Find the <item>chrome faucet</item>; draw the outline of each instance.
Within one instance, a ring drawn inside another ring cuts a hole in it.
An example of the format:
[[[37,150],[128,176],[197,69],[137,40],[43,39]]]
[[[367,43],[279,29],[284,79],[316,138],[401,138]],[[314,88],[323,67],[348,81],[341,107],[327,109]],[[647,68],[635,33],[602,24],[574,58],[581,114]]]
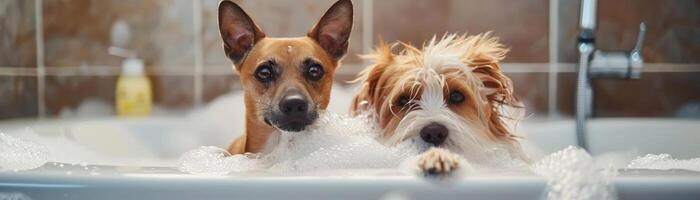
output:
[[[643,22],[640,25],[640,29],[634,49],[628,52],[606,52],[595,49],[596,10],[597,0],[582,0],[581,4],[580,23],[580,32],[578,38],[578,50],[580,54],[580,58],[578,68],[578,76],[576,92],[576,137],[578,145],[583,148],[588,150],[587,134],[586,129],[586,121],[592,114],[594,92],[591,86],[591,79],[596,78],[640,79],[643,66],[643,60],[641,54],[646,28]]]

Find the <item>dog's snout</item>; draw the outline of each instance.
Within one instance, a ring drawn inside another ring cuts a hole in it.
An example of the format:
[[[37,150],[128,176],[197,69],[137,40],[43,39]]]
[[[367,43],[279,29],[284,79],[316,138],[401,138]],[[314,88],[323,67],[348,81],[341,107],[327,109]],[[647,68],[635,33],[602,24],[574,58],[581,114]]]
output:
[[[421,129],[420,134],[421,137],[425,142],[438,146],[445,142],[446,139],[449,133],[448,129],[444,125],[437,123],[431,123]]]
[[[306,114],[306,113],[308,109],[308,102],[304,99],[302,95],[298,94],[293,94],[295,95],[290,95],[286,96],[280,101],[279,106],[280,110],[286,115],[301,115]]]
[[[297,89],[293,88],[289,88],[279,100],[278,104],[278,108],[267,117],[271,125],[275,126],[280,129],[286,131],[296,132],[304,130],[307,126],[312,124],[317,117],[317,113],[309,99]]]

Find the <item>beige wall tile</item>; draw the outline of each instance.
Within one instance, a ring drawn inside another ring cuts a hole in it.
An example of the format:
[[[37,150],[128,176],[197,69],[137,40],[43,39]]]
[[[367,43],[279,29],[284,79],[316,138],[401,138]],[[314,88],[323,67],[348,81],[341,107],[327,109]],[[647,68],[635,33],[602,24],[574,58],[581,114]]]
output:
[[[443,0],[421,1],[383,0],[374,2],[374,22],[375,36],[389,42],[398,40],[419,45],[428,40],[434,35],[442,36],[445,32],[462,34],[464,33],[475,34],[488,31],[493,31],[495,35],[500,37],[503,43],[512,48],[505,61],[510,62],[548,62],[548,0],[522,0],[518,1],[504,0],[491,0],[487,1],[475,0]]]
[[[0,76],[0,93],[2,97],[0,100],[0,119],[27,117],[34,117],[38,115],[37,92],[37,81],[35,77],[5,76]]]
[[[655,73],[646,73],[642,75],[642,79],[636,80],[613,80],[607,79],[595,80],[593,83],[594,93],[594,117],[700,117],[700,81],[700,73],[696,72],[657,72]],[[572,73],[563,73],[559,75],[558,88],[558,92],[559,112],[565,115],[572,116],[574,113],[576,85],[576,74]]]
[[[2,0],[0,3],[0,67],[36,67],[36,53],[35,20],[35,4],[34,0]]]
[[[696,63],[700,62],[700,25],[700,1],[694,0],[618,0],[616,1],[598,1],[598,21],[596,46],[604,50],[631,50],[635,44],[640,22],[645,22],[647,26],[646,40],[643,55],[646,62],[653,63]],[[560,34],[560,59],[564,62],[577,62],[578,56],[576,49],[576,40],[578,32],[579,8],[580,0],[574,1],[561,1],[560,17],[562,15]]]
[[[122,58],[110,55],[107,50],[112,44],[110,33],[114,24],[118,21],[125,21],[131,29],[131,37],[125,47],[136,51],[138,57],[143,58],[147,66],[163,66],[167,67],[178,66],[192,67],[194,63],[193,44],[194,39],[193,18],[193,2],[188,0],[166,0],[152,1],[130,0],[45,0],[43,4],[46,66],[105,66],[120,66]]]

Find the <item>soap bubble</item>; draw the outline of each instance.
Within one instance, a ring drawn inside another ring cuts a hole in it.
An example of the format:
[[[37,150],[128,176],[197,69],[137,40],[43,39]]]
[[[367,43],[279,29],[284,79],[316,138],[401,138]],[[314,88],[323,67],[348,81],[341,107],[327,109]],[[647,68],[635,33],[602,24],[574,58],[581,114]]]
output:
[[[243,171],[255,168],[257,160],[248,158],[249,155],[236,155],[232,156],[225,150],[217,147],[209,146],[205,146],[187,152],[181,156],[179,162],[180,164],[178,168],[184,172],[201,175],[224,175],[234,171]]]
[[[387,147],[380,143],[377,137],[380,135],[376,123],[367,116],[362,115],[354,117],[327,112],[322,112],[315,124],[300,132],[289,132],[279,131],[271,134],[267,148],[261,154],[254,156],[229,155],[225,150],[213,147],[201,147],[186,153],[180,158],[180,171],[195,174],[223,175],[233,171],[240,172],[258,169],[262,169],[281,174],[296,174],[326,170],[359,169],[398,169],[406,165],[406,161],[415,157],[428,148],[424,142],[420,142],[415,138],[409,138],[395,146]],[[527,162],[514,158],[504,147],[494,146],[490,148],[485,148],[483,154],[490,158],[486,162],[468,161],[476,166],[487,168],[508,169],[528,169]]]
[[[548,190],[547,199],[556,200],[560,199],[579,200],[595,200],[616,199],[616,195],[614,189],[610,184],[610,180],[618,174],[616,170],[613,166],[601,168],[595,165],[591,156],[585,150],[570,146],[564,149],[547,156],[537,163],[532,166],[532,171],[546,179],[548,183]]]
[[[12,137],[3,133],[0,133],[0,171],[18,171],[34,169],[43,166],[48,160],[48,151],[45,147],[32,142]]]
[[[628,169],[655,169],[659,170],[680,169],[696,171],[700,171],[700,158],[689,159],[685,160],[675,159],[669,154],[648,154],[644,156],[631,161],[627,168]]]
[[[186,153],[180,158],[180,170],[187,173],[222,175],[234,171],[238,172],[259,169],[267,169],[272,172],[283,174],[296,174],[321,170],[348,169],[395,168],[404,160],[419,153],[418,149],[411,145],[399,145],[395,147],[387,147],[379,143],[376,139],[375,125],[365,116],[352,117],[325,112],[320,115],[316,123],[303,132],[276,132],[271,135],[269,146],[262,155],[236,155],[230,156],[225,150],[213,147],[202,147]]]

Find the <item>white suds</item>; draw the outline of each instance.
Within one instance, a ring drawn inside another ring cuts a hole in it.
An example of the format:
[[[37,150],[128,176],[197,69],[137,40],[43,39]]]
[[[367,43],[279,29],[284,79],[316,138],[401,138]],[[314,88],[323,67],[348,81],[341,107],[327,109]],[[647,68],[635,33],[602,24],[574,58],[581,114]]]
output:
[[[378,134],[375,123],[365,116],[352,117],[325,112],[320,115],[316,123],[305,131],[299,132],[279,132],[273,133],[268,143],[268,148],[263,154],[236,155],[230,156],[225,150],[214,147],[202,147],[190,151],[182,155],[179,160],[179,169],[184,172],[195,174],[222,175],[232,172],[243,172],[253,170],[267,170],[271,172],[282,174],[296,174],[327,170],[383,168],[398,168],[409,159],[412,159],[428,148],[424,143],[415,139],[408,139],[390,147],[381,144],[376,138]],[[490,158],[484,162],[468,161],[477,168],[514,169],[522,170],[529,168],[527,162],[513,158],[507,150],[496,146],[492,146],[480,153]]]
[[[518,157],[513,155],[506,147],[495,145],[485,150],[484,154],[488,159],[480,162],[474,163],[478,166],[481,166],[482,168],[486,168],[504,170],[519,170],[526,169],[530,167],[530,163]]]
[[[374,127],[366,117],[350,117],[329,113],[322,113],[317,122],[306,131],[291,133],[286,132],[274,133],[277,138],[272,138],[269,144],[273,146],[268,152],[261,156],[253,155],[240,155],[228,156],[225,150],[209,147],[201,147],[184,154],[180,159],[179,169],[185,172],[197,174],[226,174],[230,172],[238,172],[256,169],[267,169],[273,172],[284,174],[291,174],[309,172],[320,170],[382,168],[395,168],[404,160],[418,154],[418,150],[415,145],[409,142],[391,148],[383,146],[375,140]]]
[[[20,139],[1,133],[0,134],[0,171],[20,171],[34,169],[43,166],[47,161],[49,156],[49,152],[45,147],[32,142]]]
[[[187,152],[181,157],[180,161],[179,170],[192,174],[205,175],[224,175],[236,171],[245,171],[257,168],[257,160],[249,158],[254,155],[236,155],[232,156],[225,150],[217,147],[209,146],[205,146]]]
[[[126,156],[118,157],[101,152],[89,147],[85,140],[76,139],[74,134],[69,131],[63,130],[57,130],[57,134],[49,134],[38,132],[30,128],[25,128],[12,131],[7,133],[21,141],[27,141],[41,148],[45,152],[44,157],[47,162],[55,162],[72,164],[77,165],[83,163],[86,165],[91,164],[108,165],[131,166],[146,166],[157,161],[154,159],[150,160],[146,158],[131,158],[137,156]],[[149,157],[153,158],[154,156]]]
[[[648,154],[643,157],[639,157],[631,161],[627,168],[628,169],[654,169],[659,170],[680,169],[696,171],[700,171],[700,158],[687,159],[687,160],[674,159],[671,155],[667,154]]]
[[[547,156],[532,167],[533,172],[543,177],[547,180],[548,188],[547,199],[554,200],[564,199],[571,200],[597,200],[616,199],[616,195],[614,189],[610,183],[611,179],[617,175],[616,169],[612,166],[604,167],[599,167],[594,164],[593,159],[585,150],[576,147],[571,146]]]

